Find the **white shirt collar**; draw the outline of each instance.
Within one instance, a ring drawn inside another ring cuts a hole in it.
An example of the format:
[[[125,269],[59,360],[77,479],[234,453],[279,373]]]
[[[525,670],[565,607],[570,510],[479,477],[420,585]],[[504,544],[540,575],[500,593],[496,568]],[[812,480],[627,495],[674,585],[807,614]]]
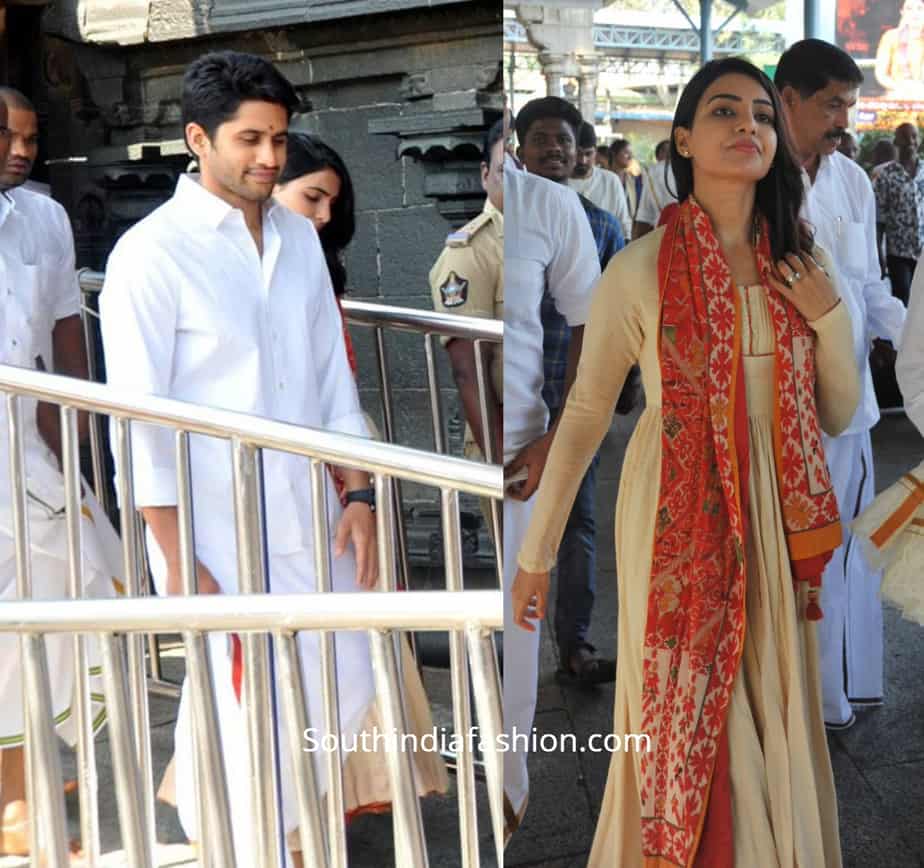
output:
[[[9,191],[0,192],[0,228],[4,225],[10,214],[16,210],[16,204]]]
[[[225,219],[234,212],[244,213],[220,197],[203,187],[198,174],[191,173],[180,176],[174,195],[179,201],[188,200],[190,205],[189,210],[184,212],[214,228],[218,228]],[[263,218],[267,218],[278,206],[272,197],[263,204]]]

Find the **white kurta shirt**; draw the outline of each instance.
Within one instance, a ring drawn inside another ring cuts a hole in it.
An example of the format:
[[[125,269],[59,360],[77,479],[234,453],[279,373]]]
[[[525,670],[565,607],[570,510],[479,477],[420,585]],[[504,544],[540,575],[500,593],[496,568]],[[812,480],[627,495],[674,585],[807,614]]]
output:
[[[906,413],[924,437],[924,269],[921,264],[923,254],[916,268],[910,294],[910,299],[906,322],[896,365],[897,380],[902,394]]]
[[[51,369],[51,334],[56,320],[79,310],[72,253],[70,260],[62,260],[48,236],[57,231],[57,219],[49,217],[52,210],[30,200],[44,197],[31,193],[13,196],[4,192],[0,196],[0,343],[0,363],[34,369],[37,356],[41,355]],[[35,420],[36,400],[21,399],[26,444],[35,444],[44,451],[44,443],[40,442]],[[6,460],[0,462],[0,485],[3,497],[8,497],[8,469]],[[69,289],[62,289],[68,282],[57,269],[68,266]],[[5,401],[0,411],[0,420],[6,420]],[[33,207],[22,207],[20,202],[27,201],[25,196]]]
[[[80,313],[80,292],[76,274],[74,241],[69,219],[63,207],[48,196],[29,188],[20,187],[8,192],[12,205],[11,219],[16,222],[26,263],[42,265],[39,313],[37,355],[41,356],[47,370],[53,370],[52,332],[57,321]]]
[[[872,339],[879,338],[890,340],[898,348],[905,317],[903,302],[891,295],[889,284],[882,279],[877,249],[875,197],[869,180],[862,168],[838,152],[828,156],[822,156],[814,184],[810,183],[807,173],[802,173],[807,192],[802,214],[813,228],[818,244],[828,251],[841,279],[840,284],[845,290],[844,300],[852,319],[856,360],[861,376],[861,395],[856,413],[844,434],[854,434],[867,431],[877,423],[880,416],[868,360]]]
[[[669,161],[663,161],[645,169],[643,176],[643,187],[641,199],[634,220],[656,227],[662,210],[669,204],[676,201],[676,184]]]
[[[597,252],[585,213],[575,192],[538,176],[519,171],[505,162],[505,216],[504,461],[510,461],[519,450],[546,432],[548,421],[548,410],[541,396],[543,381],[543,332],[540,317],[540,305],[546,288],[552,296],[557,309],[571,326],[584,325],[589,311],[593,287],[600,274]]]
[[[275,203],[264,207],[262,259],[240,211],[202,188],[192,177],[183,176],[172,198],[122,236],[109,259],[100,305],[108,384],[122,389],[263,416],[300,425],[366,436],[367,432],[345,350],[341,322],[319,240],[311,222]],[[266,450],[263,460],[268,544],[271,555],[311,548],[312,528],[307,459]],[[194,435],[190,440],[197,550],[234,545],[231,451],[228,441]],[[152,426],[134,425],[133,432],[135,495],[138,506],[175,505],[176,493],[173,432]]]
[[[581,179],[572,178],[568,180],[568,185],[600,208],[614,215],[621,225],[626,243],[631,240],[632,222],[626,194],[621,179],[613,172],[594,166],[589,178]]]

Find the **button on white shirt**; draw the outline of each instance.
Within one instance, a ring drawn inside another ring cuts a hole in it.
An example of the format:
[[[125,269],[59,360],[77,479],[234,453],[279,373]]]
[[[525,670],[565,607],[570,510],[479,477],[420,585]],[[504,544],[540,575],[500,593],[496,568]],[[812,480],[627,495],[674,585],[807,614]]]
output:
[[[505,238],[504,261],[505,298],[504,315],[504,461],[510,461],[520,449],[546,432],[548,421],[548,410],[541,396],[543,381],[543,335],[539,308],[544,291],[548,288],[557,309],[571,326],[583,325],[589,312],[593,287],[600,275],[597,252],[587,219],[577,195],[567,187],[515,169],[505,161],[504,174]]]
[[[807,195],[802,214],[814,230],[817,243],[829,253],[840,278],[839,284],[844,290],[843,300],[851,316],[856,360],[861,376],[861,394],[857,412],[844,434],[854,434],[869,430],[878,422],[880,416],[868,360],[872,339],[879,338],[890,340],[898,348],[905,317],[905,309],[901,301],[892,295],[888,283],[882,279],[877,249],[875,197],[869,179],[859,166],[836,151],[831,156],[822,156],[814,184],[802,173]]]
[[[183,176],[172,198],[122,236],[109,259],[100,304],[108,383],[118,388],[263,416],[299,425],[368,436],[344,347],[342,325],[319,240],[311,222],[277,204],[264,207],[262,258],[240,212],[204,189],[194,178]],[[312,532],[307,459],[267,450],[263,455],[267,528],[270,553],[284,553],[311,547]],[[197,548],[233,545],[232,479],[229,442],[193,435],[191,453]],[[153,426],[133,425],[135,495],[138,506],[175,505],[176,497],[173,432]]]

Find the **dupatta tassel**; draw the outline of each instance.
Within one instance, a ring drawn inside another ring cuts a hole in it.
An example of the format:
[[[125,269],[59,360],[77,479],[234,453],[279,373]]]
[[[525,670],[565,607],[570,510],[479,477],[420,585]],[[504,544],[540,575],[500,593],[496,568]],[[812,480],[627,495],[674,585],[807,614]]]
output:
[[[810,587],[808,595],[808,601],[805,613],[806,619],[810,621],[820,621],[823,617],[823,613],[818,601],[819,597],[819,589]]]

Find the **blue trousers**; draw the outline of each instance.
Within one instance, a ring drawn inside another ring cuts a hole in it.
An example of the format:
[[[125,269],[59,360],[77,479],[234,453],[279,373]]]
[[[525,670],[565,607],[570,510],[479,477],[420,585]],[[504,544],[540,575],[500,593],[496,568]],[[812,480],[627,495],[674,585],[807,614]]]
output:
[[[582,481],[566,525],[557,560],[557,590],[554,626],[558,644],[563,654],[567,655],[573,644],[585,641],[590,622],[595,595],[596,563],[595,534],[595,488],[599,454],[594,457]]]

